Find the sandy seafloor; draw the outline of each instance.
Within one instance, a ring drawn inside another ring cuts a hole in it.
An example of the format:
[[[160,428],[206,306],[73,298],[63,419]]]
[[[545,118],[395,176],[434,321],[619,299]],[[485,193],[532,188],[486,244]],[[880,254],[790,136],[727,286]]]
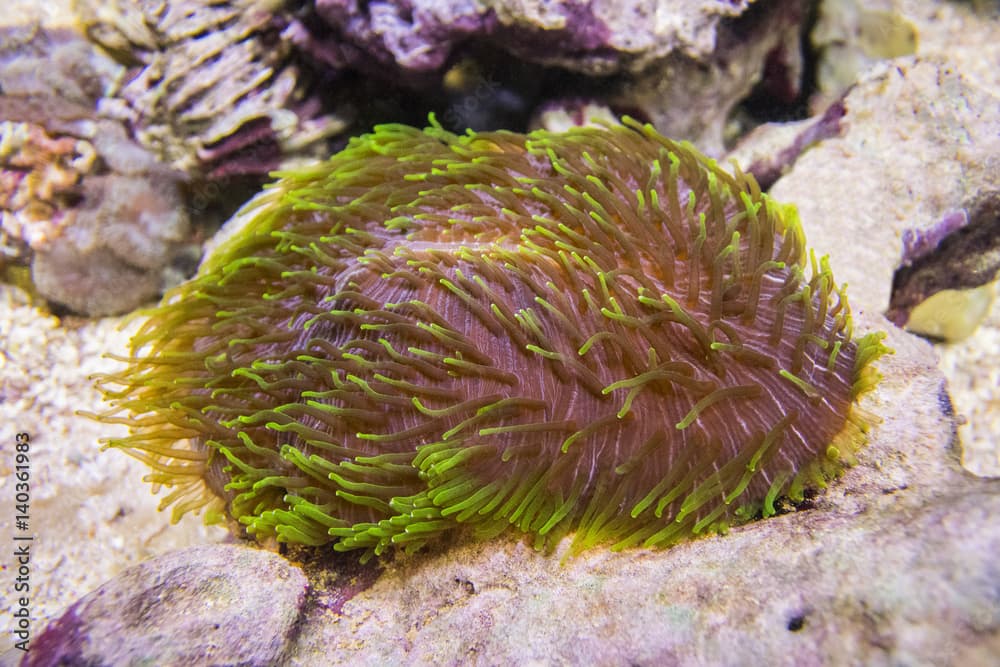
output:
[[[31,534],[31,596],[36,631],[83,593],[93,589],[128,566],[149,557],[182,546],[229,539],[224,529],[204,527],[198,517],[188,515],[177,525],[170,525],[168,513],[157,512],[158,501],[142,478],[149,472],[143,464],[119,453],[102,451],[99,440],[114,433],[115,428],[80,415],[78,411],[100,412],[104,407],[90,377],[93,373],[113,371],[119,364],[103,356],[109,351],[126,352],[129,334],[118,318],[93,321],[54,318],[27,304],[20,289],[0,284],[0,383],[2,394],[0,437],[4,443],[0,471],[0,496],[3,500],[0,533],[8,551],[15,535]],[[16,528],[12,449],[17,432],[30,435],[30,504],[28,533]],[[4,559],[4,607],[10,605],[13,573],[6,555]],[[12,621],[6,612],[0,619],[0,648],[6,648]]]

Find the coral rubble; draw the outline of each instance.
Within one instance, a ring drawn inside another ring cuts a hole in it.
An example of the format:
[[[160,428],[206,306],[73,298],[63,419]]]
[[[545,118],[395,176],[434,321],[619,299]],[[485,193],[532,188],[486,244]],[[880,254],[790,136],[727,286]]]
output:
[[[189,233],[188,217],[183,205],[180,175],[160,165],[153,155],[130,140],[121,122],[102,117],[96,109],[97,101],[121,71],[76,34],[68,31],[49,31],[30,27],[5,28],[0,60],[0,175],[3,262],[8,265],[31,265],[34,286],[42,297],[81,314],[102,315],[127,311],[155,295],[162,288],[164,272],[182,247]]]
[[[79,14],[91,37],[122,59],[133,64],[119,92],[104,104],[104,111],[128,121],[138,141],[157,155],[161,161],[182,172],[216,178],[237,174],[265,175],[289,157],[320,156],[327,150],[324,140],[344,129],[345,119],[325,110],[298,64],[293,61],[291,41],[281,35],[289,17],[279,12],[284,2],[238,0],[209,3],[193,0],[153,3],[125,0],[107,3],[96,0],[80,0]]]

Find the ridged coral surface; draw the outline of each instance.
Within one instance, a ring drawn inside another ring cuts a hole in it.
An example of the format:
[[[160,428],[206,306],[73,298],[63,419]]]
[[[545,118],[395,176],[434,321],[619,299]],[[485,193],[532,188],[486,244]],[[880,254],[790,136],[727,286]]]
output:
[[[180,512],[209,505],[210,517],[223,508],[258,536],[379,553],[391,545],[414,547],[461,523],[488,537],[514,524],[544,546],[575,530],[574,550],[597,544],[659,546],[737,520],[772,514],[777,496],[801,497],[804,487],[823,484],[864,440],[865,421],[854,401],[878,380],[870,362],[885,351],[876,333],[852,343],[849,309],[826,263],[808,254],[794,211],[767,198],[749,176],[729,174],[689,146],[662,138],[651,128],[626,121],[628,126],[579,129],[564,134],[492,132],[455,136],[439,127],[380,126],[321,165],[283,174],[255,205],[252,222],[211,256],[196,279],[168,295],[136,336],[127,370],[102,382],[113,410],[102,418],[132,424],[132,436],[111,442],[151,464],[153,483],[173,487],[164,502]]]

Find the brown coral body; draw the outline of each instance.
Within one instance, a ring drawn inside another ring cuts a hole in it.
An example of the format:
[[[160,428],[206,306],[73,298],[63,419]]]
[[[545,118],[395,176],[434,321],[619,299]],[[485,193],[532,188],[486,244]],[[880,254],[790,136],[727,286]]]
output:
[[[807,255],[794,212],[762,195],[751,178],[730,175],[689,147],[637,125],[548,134],[482,133],[459,137],[436,128],[380,127],[319,167],[284,175],[258,205],[253,221],[214,255],[196,280],[169,295],[137,336],[129,369],[106,383],[109,397],[134,434],[114,443],[153,464],[153,481],[177,487],[168,499],[184,511],[217,498],[254,533],[302,542],[381,551],[391,545],[417,545],[458,524],[470,524],[487,536],[512,525],[537,535],[540,545],[575,529],[577,549],[597,543],[661,545],[760,512],[770,514],[778,494],[801,495],[804,486],[823,483],[864,439],[854,400],[877,380],[869,362],[883,352],[878,335],[852,342],[848,306],[827,265]]]

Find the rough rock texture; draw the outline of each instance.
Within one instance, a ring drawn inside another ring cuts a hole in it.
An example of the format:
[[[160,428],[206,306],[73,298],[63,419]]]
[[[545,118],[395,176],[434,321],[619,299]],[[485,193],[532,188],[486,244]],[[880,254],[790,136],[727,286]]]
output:
[[[96,0],[80,0],[78,12],[91,37],[128,62],[141,64],[130,72],[119,92],[101,105],[104,112],[128,121],[140,143],[157,154],[160,160],[185,173],[203,175],[214,179],[237,174],[264,175],[287,159],[321,155],[327,151],[324,140],[344,129],[344,120],[321,109],[319,98],[309,93],[303,72],[290,58],[292,42],[279,36],[288,19],[275,12],[285,3],[249,0],[210,3],[199,0],[177,0],[165,3],[121,0],[109,3]]]
[[[971,83],[947,63],[910,58],[874,67],[843,101],[847,112],[841,122],[846,131],[839,137],[826,140],[802,155],[791,172],[776,183],[770,192],[779,200],[796,202],[810,243],[820,252],[830,254],[832,266],[838,267],[837,278],[852,285],[869,280],[873,290],[852,297],[852,301],[883,312],[889,307],[894,272],[904,256],[904,234],[929,231],[951,212],[971,206],[981,195],[1000,191],[1000,97]],[[863,243],[844,243],[844,230],[849,228]]]
[[[35,0],[7,0],[4,4],[5,11],[3,24],[38,25],[43,25],[49,29],[71,27],[75,24],[73,9],[76,0],[48,0],[42,3]]]
[[[948,391],[965,422],[959,426],[959,436],[963,445],[962,462],[967,470],[982,476],[1000,476],[1000,305],[1000,281],[986,287],[994,292],[992,309],[973,335],[961,341],[936,346],[940,357],[940,366],[948,379]]]
[[[899,0],[879,0],[862,2],[858,0],[825,0],[819,4],[817,21],[810,36],[813,47],[819,54],[816,73],[817,85],[820,91],[812,103],[821,108],[843,94],[867,70],[878,61],[916,53],[918,34],[916,26],[902,14]]]
[[[176,551],[147,561],[128,570],[77,602],[35,639],[22,665],[29,667],[61,664],[168,665],[192,665],[196,664],[266,666],[280,663],[306,596],[307,582],[301,571],[276,554],[240,546],[202,546]]]
[[[997,91],[1000,86],[1000,71],[995,65],[1000,59],[1000,41],[996,37],[1000,24],[1000,13],[994,0],[963,2],[935,2],[927,0],[824,0],[820,4],[819,19],[810,39],[818,52],[817,74],[820,91],[813,103],[817,110],[838,97],[876,63],[887,59],[914,54],[927,58],[944,59],[961,71],[964,77],[975,85]]]
[[[746,135],[727,156],[728,161],[735,161],[746,172],[753,174],[762,189],[767,190],[783,175],[788,172],[802,154],[821,141],[840,136],[845,130],[842,121],[845,110],[842,100],[829,106],[822,114],[804,120],[785,123],[772,123],[761,125]]]
[[[781,201],[796,201],[808,239],[819,253],[829,253],[839,281],[866,286],[865,290],[850,289],[852,303],[880,313],[889,311],[896,270],[907,261],[907,249],[921,245],[916,239],[942,237],[936,248],[954,239],[961,226],[950,227],[942,222],[976,211],[978,202],[1000,194],[1000,94],[969,81],[950,62],[908,57],[875,66],[844,99],[843,135],[822,142],[798,158],[793,169],[776,183],[770,192]],[[951,375],[956,387],[979,387],[958,395],[957,412],[974,418],[983,425],[962,432],[975,461],[974,468],[982,474],[1000,474],[1000,461],[996,432],[989,429],[1000,413],[1000,386],[990,380],[990,366],[967,358],[964,363],[952,362],[948,369],[975,369],[975,376]],[[994,217],[970,215],[987,241],[998,222]],[[977,243],[987,259],[996,243]],[[945,252],[940,263],[941,271],[952,271]],[[938,234],[943,224],[951,233]],[[982,350],[990,353],[988,337]],[[845,238],[859,239],[845,244]]]
[[[151,556],[184,546],[228,539],[224,529],[203,527],[198,517],[185,517],[178,526],[169,526],[169,515],[157,512],[157,500],[142,479],[149,470],[137,460],[101,451],[98,439],[126,430],[98,424],[74,411],[99,411],[105,409],[89,375],[117,370],[119,363],[101,356],[109,351],[124,352],[133,327],[119,331],[119,321],[110,319],[90,322],[62,320],[42,314],[28,304],[22,290],[0,283],[0,444],[0,497],[6,503],[13,503],[13,459],[10,453],[15,433],[26,432],[31,436],[31,520],[29,529],[36,537],[32,557],[33,576],[31,602],[36,636],[46,621],[81,596],[129,566]],[[0,537],[10,544],[14,528],[14,512],[0,512]],[[13,621],[9,613],[0,614],[0,652],[6,647]],[[0,577],[4,599],[13,588],[6,570]]]
[[[753,13],[719,26],[714,50],[696,56],[680,51],[655,61],[642,71],[628,78],[612,96],[612,102],[621,108],[638,110],[665,135],[690,140],[706,153],[717,156],[723,152],[727,125],[734,109],[763,81],[764,92],[775,105],[792,103],[799,94],[803,67],[800,43],[800,33],[807,14],[806,3],[799,0],[773,0],[757,4]]]
[[[179,175],[158,164],[154,156],[130,140],[123,125],[96,112],[97,100],[121,71],[79,36],[67,30],[46,30],[34,25],[1,28],[0,65],[0,212],[2,219],[2,262],[31,263],[33,284],[42,296],[80,314],[101,315],[126,312],[154,296],[163,286],[165,269],[182,250],[189,231],[187,212],[183,209]]]
[[[760,3],[703,1],[682,3],[659,0],[654,2],[601,0],[552,3],[535,0],[490,0],[484,3],[461,0],[386,1],[366,3],[350,0],[316,0],[314,10],[328,32],[303,19],[293,20],[285,34],[300,50],[334,71],[357,70],[381,79],[398,79],[417,89],[433,89],[455,58],[498,51],[530,62],[603,78],[602,102],[651,120],[664,135],[693,140],[703,151],[715,155],[722,153],[724,128],[734,107],[764,79],[769,93],[787,104],[798,94],[802,70],[800,35],[807,12],[804,0],[772,0]]]
[[[382,65],[393,64],[406,70],[423,71],[440,69],[457,47],[468,41],[487,42],[527,60],[593,74],[607,74],[618,71],[640,71],[652,62],[676,51],[697,59],[715,51],[716,31],[721,19],[741,15],[752,4],[746,0],[702,0],[681,3],[670,0],[568,0],[556,4],[542,0],[384,0],[363,3],[356,0],[315,0],[316,14],[343,39],[336,44],[324,43],[299,22],[295,30],[299,43],[332,66],[370,67],[369,58]]]

